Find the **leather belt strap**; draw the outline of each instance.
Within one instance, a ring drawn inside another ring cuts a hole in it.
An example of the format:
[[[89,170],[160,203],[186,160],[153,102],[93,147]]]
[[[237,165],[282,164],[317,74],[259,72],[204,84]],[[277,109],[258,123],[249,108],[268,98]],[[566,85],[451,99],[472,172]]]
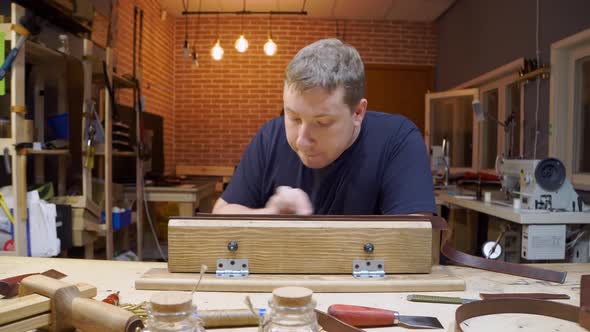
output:
[[[481,316],[496,314],[512,313],[531,314],[535,314],[562,319],[577,323],[585,329],[590,331],[590,310],[588,306],[590,303],[590,275],[584,275],[581,280],[580,307],[567,304],[537,299],[513,298],[484,300],[471,302],[458,307],[455,314],[455,331],[462,332],[461,323],[468,319]]]
[[[316,312],[318,323],[326,332],[366,332],[363,330],[359,329],[341,321],[338,319],[326,313],[319,310],[315,310]]]
[[[228,218],[240,220],[293,220],[312,221],[323,220],[346,221],[397,221],[401,222],[408,221],[430,221],[433,229],[437,229],[442,231],[443,240],[441,246],[441,253],[454,262],[460,265],[497,272],[526,277],[536,279],[564,283],[567,273],[544,269],[518,264],[492,260],[474,256],[458,251],[451,245],[450,240],[452,233],[444,219],[438,216],[404,215],[314,215],[309,216],[291,215],[250,215],[246,214],[228,215],[196,214],[199,219],[228,219]]]
[[[494,299],[517,298],[527,298],[547,300],[554,299],[570,299],[570,296],[566,294],[537,293],[480,293],[480,298],[484,300]]]

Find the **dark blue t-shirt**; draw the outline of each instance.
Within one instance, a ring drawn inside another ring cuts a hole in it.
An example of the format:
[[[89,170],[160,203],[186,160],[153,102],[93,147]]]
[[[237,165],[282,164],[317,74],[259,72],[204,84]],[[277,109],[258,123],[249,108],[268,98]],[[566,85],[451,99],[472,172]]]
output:
[[[263,208],[278,186],[288,186],[304,190],[310,197],[315,214],[363,215],[380,214],[404,214],[420,212],[429,212],[436,213],[432,182],[426,148],[421,133],[410,120],[402,116],[368,111],[363,120],[360,133],[355,142],[331,164],[321,169],[312,169],[305,166],[289,145],[287,141],[283,117],[275,118],[264,125],[249,144],[231,180],[221,197],[228,203],[239,204],[252,208]]]

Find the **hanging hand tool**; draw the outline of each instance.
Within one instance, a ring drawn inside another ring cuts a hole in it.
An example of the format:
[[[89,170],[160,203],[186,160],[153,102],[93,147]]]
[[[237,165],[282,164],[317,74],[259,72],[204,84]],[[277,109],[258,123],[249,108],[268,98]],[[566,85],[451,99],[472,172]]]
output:
[[[337,304],[328,307],[328,314],[342,321],[355,327],[381,327],[401,325],[413,328],[424,329],[443,329],[442,325],[437,318],[433,317],[417,316],[402,316],[396,311],[368,307],[349,305]]]
[[[15,47],[11,50],[0,68],[0,80],[4,79],[6,75],[11,68],[13,63],[17,56],[20,50],[25,43],[29,36],[38,34],[41,30],[34,20],[33,16],[28,15],[21,18],[20,25],[14,25],[13,28],[20,36],[18,38]]]
[[[11,173],[10,153],[10,152],[8,148],[4,148],[3,153],[4,157],[5,169],[6,173],[10,175]]]
[[[7,205],[3,195],[0,192],[0,206],[8,218],[10,222],[14,225],[14,218]]]
[[[10,52],[6,58],[4,62],[0,68],[0,80],[4,79],[7,73],[11,68],[13,63],[22,47],[30,34],[26,28],[23,27],[19,30],[20,36],[17,41],[16,45]]]
[[[84,163],[84,167],[88,169],[93,169],[94,165],[95,149],[94,147],[95,143],[95,138],[96,130],[92,124],[90,124],[87,130],[86,151]]]

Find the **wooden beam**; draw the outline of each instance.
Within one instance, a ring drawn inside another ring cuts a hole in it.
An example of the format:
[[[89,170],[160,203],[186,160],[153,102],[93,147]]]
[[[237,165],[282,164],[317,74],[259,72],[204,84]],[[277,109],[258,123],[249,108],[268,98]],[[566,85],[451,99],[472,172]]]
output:
[[[230,166],[209,166],[187,165],[183,165],[181,164],[176,166],[176,174],[179,175],[207,176],[227,176],[231,177],[234,172],[234,167]]]
[[[465,290],[465,281],[451,273],[449,267],[443,266],[434,266],[430,274],[405,274],[390,276],[380,279],[368,279],[360,280],[348,275],[301,275],[252,274],[245,278],[220,278],[212,274],[205,274],[199,285],[199,292],[262,292],[269,293],[276,288],[286,286],[297,286],[309,288],[318,293],[372,293],[395,292],[408,292],[461,291]],[[171,273],[165,268],[152,268],[135,281],[135,289],[139,290],[184,291],[191,291],[199,278],[199,273]]]
[[[316,274],[352,274],[352,264],[354,259],[375,260],[384,260],[384,269],[386,273],[429,273],[431,269],[432,241],[432,230],[430,222],[422,221],[348,220],[344,221],[322,220],[291,220],[283,219],[261,220],[256,218],[239,220],[229,217],[225,219],[197,218],[173,219],[169,220],[168,233],[169,255],[168,267],[171,272],[198,272],[202,264],[209,266],[217,266],[217,259],[249,259],[249,273]],[[229,241],[238,241],[238,251],[228,251]],[[366,243],[371,243],[375,250],[369,254],[363,250]]]

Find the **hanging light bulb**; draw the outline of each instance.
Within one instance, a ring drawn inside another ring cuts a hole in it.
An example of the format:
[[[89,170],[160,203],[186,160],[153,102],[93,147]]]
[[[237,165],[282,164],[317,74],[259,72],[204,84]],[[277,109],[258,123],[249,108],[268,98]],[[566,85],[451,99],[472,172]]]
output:
[[[248,49],[249,44],[247,40],[242,33],[239,38],[236,41],[234,46],[238,52],[243,53]]]
[[[185,15],[185,35],[183,47],[183,54],[184,58],[189,58],[190,54],[188,39],[188,15]],[[188,12],[189,1],[187,0],[188,1],[183,0],[183,6],[184,12]]]
[[[277,49],[277,46],[272,39],[272,12],[269,16],[268,31],[268,41],[264,44],[263,49],[266,55],[268,56],[272,56],[276,53]]]
[[[193,48],[192,57],[192,69],[197,69],[199,66],[198,60],[198,56],[196,50],[196,48]]]
[[[220,44],[220,40],[218,39],[216,43],[212,49],[211,50],[211,55],[214,60],[218,61],[222,59],[224,52],[224,51]]]
[[[185,37],[183,48],[183,54],[185,58],[188,58],[190,55],[188,40],[188,39],[189,38]]]
[[[263,48],[266,55],[271,56],[272,56],[276,53],[277,49],[277,46],[271,38],[271,36],[269,36],[268,39],[269,40],[265,43]]]

